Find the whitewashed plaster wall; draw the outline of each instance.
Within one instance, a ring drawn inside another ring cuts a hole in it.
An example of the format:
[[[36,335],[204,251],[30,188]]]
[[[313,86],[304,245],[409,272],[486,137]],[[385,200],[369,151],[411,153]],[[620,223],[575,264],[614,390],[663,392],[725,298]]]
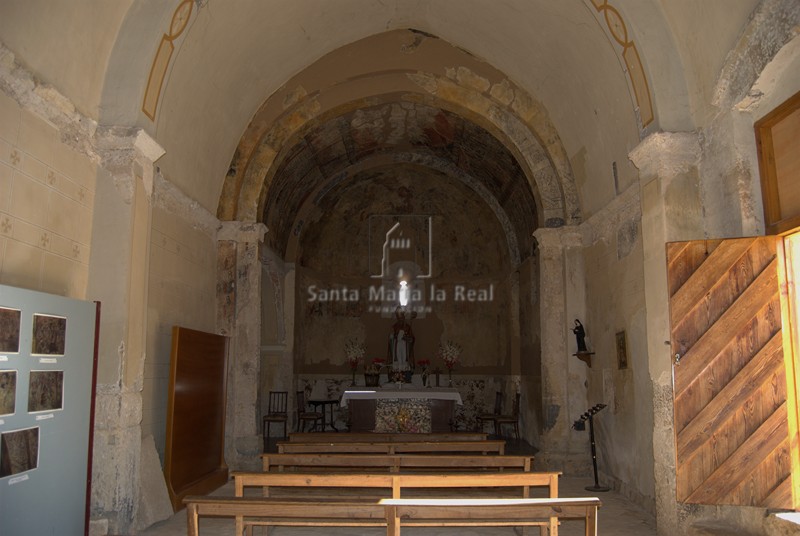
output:
[[[165,443],[166,417],[171,356],[172,326],[180,326],[207,332],[215,333],[216,241],[212,230],[200,228],[192,224],[196,217],[187,221],[186,216],[158,205],[158,200],[164,196],[165,187],[157,183],[154,195],[157,199],[153,212],[153,222],[150,243],[150,256],[147,341],[148,346],[144,369],[144,377],[142,395],[142,436],[152,435],[163,464]]]
[[[604,476],[605,484],[616,488],[650,510],[654,511],[655,482],[652,469],[653,461],[652,431],[653,421],[652,391],[650,387],[646,340],[643,256],[641,229],[641,205],[638,185],[633,185],[618,196],[601,211],[583,224],[585,247],[583,251],[586,285],[586,317],[584,322],[591,351],[595,352],[591,368],[586,367],[587,393],[587,408],[599,403],[608,405],[594,417],[599,469]],[[627,367],[621,368],[617,356],[616,335],[623,332],[627,343]]]
[[[60,133],[54,126],[30,111],[22,109],[14,99],[0,92],[0,283],[81,299],[86,298],[95,187],[98,171],[96,164],[60,141]]]

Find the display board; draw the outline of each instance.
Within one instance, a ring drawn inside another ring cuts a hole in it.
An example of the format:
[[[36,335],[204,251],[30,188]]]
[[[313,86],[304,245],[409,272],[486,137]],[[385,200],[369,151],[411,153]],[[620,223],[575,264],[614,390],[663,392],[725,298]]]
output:
[[[91,468],[90,464],[96,355],[96,336],[99,304],[0,285],[0,534],[87,534]]]
[[[182,497],[191,494],[206,494],[227,482],[228,471],[224,458],[225,424],[227,339],[222,336],[176,326],[173,327],[170,378],[168,397],[165,463],[164,469],[167,487],[174,510],[182,508]]]

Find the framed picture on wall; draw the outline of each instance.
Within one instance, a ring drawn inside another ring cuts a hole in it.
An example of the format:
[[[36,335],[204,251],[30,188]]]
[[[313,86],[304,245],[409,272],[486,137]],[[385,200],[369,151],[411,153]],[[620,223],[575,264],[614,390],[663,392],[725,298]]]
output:
[[[31,354],[36,355],[63,356],[65,351],[66,333],[66,323],[67,319],[63,317],[40,314],[33,314],[33,333]]]
[[[29,378],[28,412],[32,413],[35,412],[59,410],[63,408],[63,385],[64,371],[53,371],[31,370]]]
[[[0,370],[0,416],[7,415],[15,414],[15,402],[16,392],[17,374],[17,370]]]
[[[10,476],[38,468],[39,446],[39,427],[25,429],[17,430],[0,434],[0,478]]]
[[[20,310],[0,307],[0,353],[19,353],[20,325],[21,314]]]

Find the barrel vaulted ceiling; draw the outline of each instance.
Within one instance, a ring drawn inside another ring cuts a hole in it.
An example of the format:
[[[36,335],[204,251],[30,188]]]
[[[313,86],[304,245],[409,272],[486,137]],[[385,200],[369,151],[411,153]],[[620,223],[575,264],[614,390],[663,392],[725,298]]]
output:
[[[266,222],[271,246],[281,253],[290,247],[291,235],[325,195],[349,177],[386,169],[387,163],[412,163],[431,177],[442,176],[462,182],[487,203],[505,230],[509,244],[525,245],[535,227],[579,224],[637,180],[626,154],[650,131],[695,129],[704,120],[716,80],[703,77],[721,67],[758,0],[501,0],[394,0],[384,1],[140,0],[96,1],[7,0],[0,8],[0,32],[7,47],[21,56],[35,75],[59,88],[82,113],[104,125],[144,127],[167,152],[157,163],[164,176],[219,219]],[[84,39],[64,39],[63,49],[30,47],[30,32],[53,36],[80,33]]]

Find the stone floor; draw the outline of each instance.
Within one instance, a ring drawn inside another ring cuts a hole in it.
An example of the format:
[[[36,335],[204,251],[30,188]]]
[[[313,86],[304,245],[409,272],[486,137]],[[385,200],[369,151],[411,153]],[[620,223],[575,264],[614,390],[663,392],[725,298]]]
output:
[[[559,495],[563,497],[575,497],[598,496],[603,502],[599,515],[598,534],[605,536],[656,536],[655,520],[653,516],[618,493],[612,491],[599,493],[586,491],[584,487],[594,485],[593,477],[562,477],[559,481]],[[322,528],[276,527],[269,531],[270,536],[381,536],[385,534],[385,529],[375,528]],[[416,536],[511,536],[519,533],[512,528],[415,528],[402,530],[404,535]],[[143,536],[184,536],[187,532],[185,510],[181,510],[168,519],[152,526],[139,534]],[[233,519],[201,518],[200,525],[200,536],[231,536],[235,533]],[[585,534],[583,520],[567,520],[562,523],[559,532],[560,536],[581,536]],[[506,454],[534,454],[535,450],[525,443],[507,439]],[[233,495],[233,486],[231,481],[213,493],[223,495]],[[538,534],[538,530],[530,530],[526,534]],[[272,450],[272,445],[268,445],[267,449]]]

